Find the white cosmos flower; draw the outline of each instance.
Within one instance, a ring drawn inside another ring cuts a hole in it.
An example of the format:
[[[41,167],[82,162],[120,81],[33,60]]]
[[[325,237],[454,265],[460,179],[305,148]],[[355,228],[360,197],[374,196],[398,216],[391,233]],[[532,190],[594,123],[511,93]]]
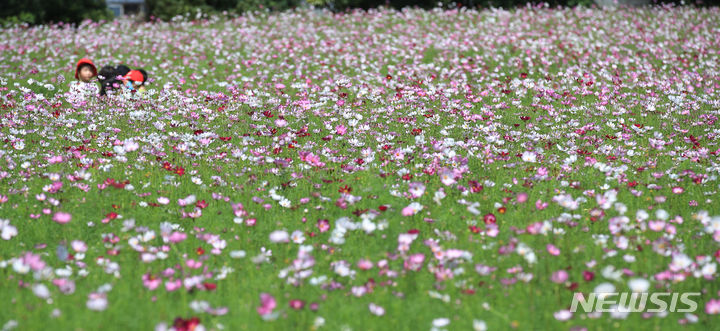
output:
[[[236,250],[230,252],[230,257],[236,259],[243,258],[246,256],[246,252],[242,250]]]
[[[628,285],[633,292],[640,293],[644,293],[648,291],[650,287],[650,283],[648,280],[641,278],[634,278],[634,279],[629,280]]]
[[[619,281],[622,277],[623,273],[622,270],[616,270],[614,266],[610,265],[607,265],[601,272],[602,276],[606,278],[612,280]]]
[[[559,311],[558,311],[553,314],[555,318],[559,321],[565,321],[569,320],[572,316],[572,312],[571,312],[568,310],[561,310]]]
[[[532,252],[532,249],[527,245],[523,243],[519,243],[517,246],[516,251],[516,253],[522,256],[524,256],[529,253]]]
[[[11,225],[9,220],[6,220],[0,219],[0,237],[5,240],[10,240],[10,239],[18,234],[17,228]]]
[[[438,319],[434,319],[432,323],[433,327],[439,328],[444,327],[450,324],[450,319],[446,318],[436,318]]]
[[[344,236],[346,232],[346,229],[342,227],[337,227],[332,231],[331,236],[329,240],[331,243],[341,245],[339,244],[344,244],[345,241]]]
[[[615,293],[615,286],[610,283],[602,283],[595,287],[595,288],[592,293],[596,293],[598,298],[603,299],[609,295]]]
[[[384,308],[380,306],[373,303],[370,303],[369,305],[369,309],[372,314],[379,316],[383,316],[385,313],[385,312]]]
[[[623,306],[614,305],[610,307],[610,316],[615,319],[626,319],[629,314],[631,310],[630,308]]]
[[[125,141],[124,146],[124,151],[127,152],[132,152],[138,149],[139,148],[139,144],[136,142],[132,140],[127,140],[129,141]]]
[[[704,266],[703,267],[701,271],[702,275],[706,277],[710,277],[714,275],[715,274],[717,270],[717,266],[716,263],[712,262],[710,263],[709,263]]]
[[[662,209],[660,209],[656,211],[656,217],[662,220],[666,220],[669,218],[669,214],[666,210]]]
[[[107,299],[107,297],[105,293],[91,293],[88,298],[86,305],[88,309],[98,311],[102,311],[106,309],[108,304]]]
[[[289,240],[289,236],[287,232],[283,230],[277,230],[270,233],[269,238],[271,242],[275,243],[288,242]]]
[[[50,297],[50,292],[46,285],[42,284],[43,283],[33,284],[32,289],[33,293],[37,296],[42,299],[46,299]]]
[[[454,177],[454,175],[452,171],[443,171],[440,175],[442,183],[447,186],[453,185],[456,181]]]
[[[21,274],[27,274],[30,270],[30,266],[22,261],[21,259],[16,259],[13,263],[13,270],[18,273]]]
[[[708,233],[715,233],[720,231],[720,217],[712,217],[706,224],[705,231]]]
[[[473,330],[476,331],[487,331],[487,325],[485,321],[475,319],[477,320],[473,320]]]
[[[291,235],[291,239],[294,243],[298,244],[302,244],[305,240],[306,239],[303,232],[298,230],[295,230]]]
[[[530,252],[524,255],[525,260],[530,264],[533,264],[537,262],[537,258],[534,252]]]
[[[692,263],[692,259],[687,256],[687,255],[681,253],[679,254],[674,255],[672,261],[670,265],[670,270],[673,271],[678,271],[683,270],[689,267]]]
[[[313,325],[315,329],[319,328],[325,325],[325,320],[323,317],[319,316],[317,316],[313,322]]]
[[[364,219],[361,225],[361,227],[365,232],[369,234],[373,232],[377,229],[377,225],[368,219]]]
[[[439,205],[441,204],[440,200],[444,199],[446,196],[446,194],[442,191],[439,190],[434,193],[433,201],[437,203]]]
[[[522,153],[521,158],[524,162],[535,163],[536,161],[537,156],[536,155],[534,152],[526,151]]]

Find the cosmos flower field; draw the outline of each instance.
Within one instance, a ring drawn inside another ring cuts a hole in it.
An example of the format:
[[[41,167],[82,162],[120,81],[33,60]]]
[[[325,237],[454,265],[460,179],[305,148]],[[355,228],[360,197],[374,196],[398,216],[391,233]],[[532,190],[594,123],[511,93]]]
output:
[[[720,323],[720,285],[717,268],[720,257],[720,70],[720,12],[719,8],[586,9],[542,9],[529,7],[513,10],[380,10],[341,14],[322,11],[302,11],[186,21],[135,23],[128,20],[0,29],[0,325],[4,329],[123,330],[309,330],[455,330],[712,329]],[[145,96],[69,102],[65,95],[77,60],[87,55],[99,66],[123,63],[148,70],[151,83]],[[629,313],[569,312],[574,293],[599,292],[700,292],[695,313]]]

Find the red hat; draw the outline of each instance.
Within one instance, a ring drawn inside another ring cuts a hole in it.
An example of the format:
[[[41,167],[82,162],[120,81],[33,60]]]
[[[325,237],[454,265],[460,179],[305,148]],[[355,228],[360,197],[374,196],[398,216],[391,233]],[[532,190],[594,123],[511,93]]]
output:
[[[130,80],[134,82],[144,82],[144,77],[140,71],[136,70],[132,70],[128,72],[124,77],[125,80]]]
[[[79,60],[76,66],[75,77],[76,79],[80,78],[78,76],[80,67],[81,65],[86,64],[90,65],[93,72],[93,77],[96,76],[97,76],[97,70],[95,66],[91,60],[87,58],[83,58]]]

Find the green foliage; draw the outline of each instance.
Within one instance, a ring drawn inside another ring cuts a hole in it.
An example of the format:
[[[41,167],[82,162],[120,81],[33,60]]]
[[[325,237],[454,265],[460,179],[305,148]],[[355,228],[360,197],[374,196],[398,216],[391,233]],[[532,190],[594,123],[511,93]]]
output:
[[[542,1],[522,0],[369,0],[214,0],[146,0],[148,14],[160,19],[167,20],[180,15],[194,14],[199,11],[203,13],[216,13],[226,11],[232,13],[241,13],[249,11],[262,10],[280,11],[305,6],[311,6],[329,8],[335,11],[343,11],[357,8],[366,9],[387,6],[398,9],[406,7],[433,8],[439,4],[445,8],[461,6],[473,8],[478,7],[482,8],[495,7],[509,8],[523,6],[529,3],[538,3],[543,2],[552,7],[561,6],[590,6],[594,5],[594,0],[546,0]],[[20,23],[39,24],[50,22],[67,22],[76,23],[86,19],[99,20],[108,18],[112,16],[108,9],[104,0],[4,0],[4,4],[0,8],[0,25],[5,25]],[[653,2],[666,4],[670,3],[677,4],[682,2],[675,0],[657,0]],[[685,0],[687,4],[701,5],[700,0]]]
[[[566,5],[569,6],[583,6],[587,7],[591,6],[595,3],[594,0],[568,0]]]
[[[50,22],[56,22],[77,23],[85,19],[97,20],[108,19],[113,15],[108,10],[104,0],[4,0],[5,3],[0,7],[0,24],[4,25],[18,23],[40,24]]]
[[[278,11],[290,9],[300,6],[300,2],[296,0],[248,0],[246,1],[238,1],[236,6],[236,10],[241,13],[244,12],[258,10],[263,10],[267,9],[275,11]],[[325,2],[323,1],[317,1],[320,2]]]
[[[163,20],[168,20],[174,17],[195,13],[199,10],[204,13],[215,13],[224,11],[241,13],[248,11],[269,9],[275,11],[287,10],[298,6],[299,2],[296,0],[148,0],[146,3],[150,15]]]
[[[199,3],[204,1],[182,0],[147,0],[146,4],[149,14],[163,20],[168,20],[175,16],[182,15],[195,11],[198,9],[207,11],[208,7],[201,3]]]

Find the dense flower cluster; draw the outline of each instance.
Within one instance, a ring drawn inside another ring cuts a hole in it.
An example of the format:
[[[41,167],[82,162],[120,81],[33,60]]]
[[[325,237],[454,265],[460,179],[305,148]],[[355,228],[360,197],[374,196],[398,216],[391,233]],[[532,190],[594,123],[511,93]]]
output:
[[[302,11],[180,22],[135,23],[128,21],[0,29],[0,289],[4,328],[38,329],[52,319],[67,329],[96,327],[85,322],[97,319],[134,329],[187,330],[273,328],[383,329],[390,325],[439,329],[578,328],[607,327],[609,321],[639,329],[679,324],[717,325],[720,306],[717,265],[720,260],[720,203],[718,199],[720,164],[720,12],[717,8],[587,9],[541,9],[529,7],[513,10],[376,10],[348,13]],[[147,93],[129,98],[90,98],[82,102],[65,97],[75,61],[85,54],[101,65],[124,63],[151,72]],[[698,311],[686,314],[570,312],[574,292],[669,291],[701,292]]]

